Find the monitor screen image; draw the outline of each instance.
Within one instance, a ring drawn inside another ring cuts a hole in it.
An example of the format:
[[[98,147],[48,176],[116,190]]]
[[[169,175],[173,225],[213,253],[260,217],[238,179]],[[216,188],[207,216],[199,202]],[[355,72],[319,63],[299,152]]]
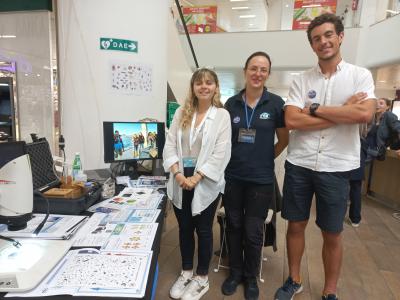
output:
[[[164,123],[158,122],[103,122],[104,138],[104,160],[106,163],[113,162],[137,160],[141,160],[161,158],[165,140],[165,132]]]

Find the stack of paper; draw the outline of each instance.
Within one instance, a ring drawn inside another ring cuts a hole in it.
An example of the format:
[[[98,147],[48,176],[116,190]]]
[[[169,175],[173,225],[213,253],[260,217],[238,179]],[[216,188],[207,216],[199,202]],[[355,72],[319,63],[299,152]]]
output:
[[[56,239],[69,239],[84,223],[88,217],[84,216],[62,215],[51,214],[48,218],[38,235],[34,235],[34,232],[39,225],[44,219],[46,215],[44,214],[33,214],[32,218],[27,224],[27,228],[17,231],[8,231],[6,225],[0,225],[0,235],[16,238],[27,237],[31,238]]]

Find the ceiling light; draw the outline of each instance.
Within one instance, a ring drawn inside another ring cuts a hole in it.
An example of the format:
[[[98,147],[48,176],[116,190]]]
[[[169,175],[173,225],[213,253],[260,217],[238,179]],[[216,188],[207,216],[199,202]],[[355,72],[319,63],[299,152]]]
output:
[[[285,7],[288,8],[289,6],[289,4],[286,4]]]
[[[257,16],[255,15],[240,15],[239,18],[254,18]]]
[[[321,7],[321,4],[311,4],[309,5],[304,5],[301,7],[306,8],[317,7]]]
[[[232,10],[246,10],[250,8],[246,6],[245,6],[241,7],[232,7]]]
[[[0,38],[16,38],[16,36],[14,35],[0,35]]]
[[[254,26],[254,25],[255,24],[252,23],[248,24],[249,27]]]
[[[382,83],[386,83],[386,80],[379,80],[378,82]]]
[[[247,0],[230,0],[230,2],[245,2],[249,0]]]
[[[9,86],[9,84],[5,83],[0,83],[0,86]]]
[[[293,76],[300,75],[300,72],[291,72],[291,73],[289,74]]]

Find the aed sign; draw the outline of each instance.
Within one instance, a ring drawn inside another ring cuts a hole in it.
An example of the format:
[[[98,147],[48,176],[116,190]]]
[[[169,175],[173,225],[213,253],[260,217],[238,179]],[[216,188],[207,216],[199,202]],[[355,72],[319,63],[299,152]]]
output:
[[[113,50],[122,51],[133,52],[137,53],[138,51],[138,42],[136,41],[119,39],[111,38],[100,38],[100,49],[103,50]]]

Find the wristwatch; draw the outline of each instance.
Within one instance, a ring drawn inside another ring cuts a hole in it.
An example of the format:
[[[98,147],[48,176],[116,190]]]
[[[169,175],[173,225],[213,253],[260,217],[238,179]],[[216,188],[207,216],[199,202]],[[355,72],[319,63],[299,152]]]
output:
[[[312,116],[316,117],[316,113],[315,113],[318,108],[321,105],[318,103],[312,103],[309,108],[310,114]]]

